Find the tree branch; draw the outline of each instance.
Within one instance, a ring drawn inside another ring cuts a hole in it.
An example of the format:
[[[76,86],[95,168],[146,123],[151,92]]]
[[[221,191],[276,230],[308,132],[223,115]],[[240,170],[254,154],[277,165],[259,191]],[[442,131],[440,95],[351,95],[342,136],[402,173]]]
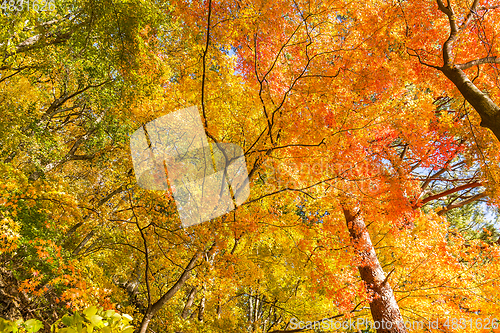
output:
[[[496,57],[487,57],[470,61],[466,63],[460,64],[456,64],[455,67],[462,70],[465,70],[469,68],[483,64],[489,63],[492,64],[500,64],[500,57],[494,56]]]
[[[442,192],[434,195],[432,195],[422,200],[421,203],[422,205],[433,200],[437,199],[462,190],[476,187],[483,186],[481,183],[476,181],[476,182],[471,183],[456,187]]]
[[[453,204],[449,205],[442,210],[437,213],[439,215],[443,215],[447,212],[453,209],[462,207],[463,206],[487,196],[488,195],[484,192],[482,192],[466,200],[464,200],[456,204]]]
[[[164,306],[164,304],[174,296],[180,289],[190,277],[191,271],[194,267],[197,261],[203,253],[202,251],[198,251],[193,256],[181,275],[174,285],[158,300],[153,304],[151,308],[151,312],[153,315]]]
[[[440,11],[444,13],[448,18],[450,26],[451,31],[449,37],[443,46],[443,59],[444,63],[443,66],[450,66],[452,63],[452,45],[456,40],[460,31],[457,25],[455,16],[451,4],[451,0],[448,0],[448,6],[445,6],[442,0],[437,0],[438,7]]]
[[[210,39],[210,25],[211,19],[212,5],[211,0],[209,0],[208,7],[207,30],[206,43],[202,58],[203,68],[202,77],[201,98],[202,114],[203,114],[205,130],[207,131],[208,130],[208,126],[206,113],[205,106],[205,92],[206,70],[206,58],[207,56]]]
[[[461,25],[460,27],[460,31],[464,30],[470,23],[474,14],[476,14],[477,9],[479,4],[479,0],[474,0],[474,1],[465,20]]]

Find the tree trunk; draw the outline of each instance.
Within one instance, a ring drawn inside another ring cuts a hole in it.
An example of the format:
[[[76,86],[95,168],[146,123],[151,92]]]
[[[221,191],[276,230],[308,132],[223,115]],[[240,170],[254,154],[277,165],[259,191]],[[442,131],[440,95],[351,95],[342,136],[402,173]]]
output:
[[[193,256],[181,275],[174,285],[159,299],[153,304],[149,304],[144,317],[142,321],[139,329],[139,333],[146,333],[150,322],[155,315],[165,304],[168,301],[177,293],[189,278],[191,271],[194,267],[197,261],[202,254],[202,251],[198,251]]]
[[[204,295],[203,294],[201,301],[198,314],[198,320],[201,322],[203,322],[205,307],[205,302],[206,300]]]
[[[182,319],[186,319],[189,315],[190,309],[194,301],[195,296],[197,291],[196,287],[197,286],[193,287],[189,293],[188,298],[186,302],[185,306],[182,312],[181,317]]]
[[[342,206],[347,225],[356,254],[361,260],[358,265],[358,269],[362,279],[365,283],[369,292],[373,295],[373,299],[370,303],[370,307],[373,320],[378,333],[406,333],[407,331],[392,289],[388,282],[388,275],[386,276],[379,262],[368,232],[359,208],[352,209]]]
[[[93,230],[91,230],[80,244],[75,249],[72,253],[73,256],[77,256],[85,246],[88,243],[95,233],[95,231]]]
[[[481,117],[481,126],[490,129],[500,142],[500,107],[491,100],[487,93],[483,92],[474,85],[469,79],[462,69],[458,68],[454,65],[450,65],[439,68],[445,76],[456,86],[464,98],[468,101]]]

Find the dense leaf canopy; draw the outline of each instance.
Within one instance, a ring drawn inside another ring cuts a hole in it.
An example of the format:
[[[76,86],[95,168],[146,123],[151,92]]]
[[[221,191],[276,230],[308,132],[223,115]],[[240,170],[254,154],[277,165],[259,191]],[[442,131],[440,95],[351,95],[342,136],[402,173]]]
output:
[[[479,332],[500,320],[498,214],[500,199],[500,95],[499,4],[489,0],[374,0],[365,2],[309,0],[164,1],[142,0],[58,0],[46,2],[46,12],[31,3],[3,1],[0,19],[0,258],[0,327],[67,332],[91,329],[104,332],[130,332],[129,322],[139,332],[324,332],[293,323],[321,321],[332,324],[348,320],[407,322],[436,322],[430,331]],[[229,142],[242,147],[248,169],[250,194],[246,202],[227,214],[183,229],[172,191],[149,190],[138,186],[131,155],[129,135],[156,118],[192,106],[197,106],[209,142]],[[406,332],[400,327],[376,332]]]

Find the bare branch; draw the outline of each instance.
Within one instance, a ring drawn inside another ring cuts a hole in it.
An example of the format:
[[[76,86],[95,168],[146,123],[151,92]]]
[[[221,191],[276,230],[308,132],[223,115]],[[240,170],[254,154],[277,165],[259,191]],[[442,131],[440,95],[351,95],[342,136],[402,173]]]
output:
[[[478,194],[474,196],[473,196],[466,200],[464,200],[456,204],[453,204],[449,205],[442,210],[438,212],[438,215],[443,215],[447,212],[453,209],[462,207],[463,206],[487,196],[488,195],[484,192],[482,192]]]
[[[438,7],[440,11],[444,13],[448,18],[450,26],[451,32],[450,30],[450,35],[446,42],[444,43],[443,48],[443,56],[444,66],[450,66],[452,62],[452,45],[456,40],[460,31],[458,27],[456,22],[456,18],[453,10],[451,6],[451,0],[448,0],[448,6],[445,6],[442,0],[437,0]]]
[[[478,5],[479,5],[479,0],[474,0],[474,1],[464,22],[461,24],[460,29],[461,31],[465,29],[470,23],[474,14],[476,13]]]
[[[428,63],[427,63],[421,59],[420,55],[416,50],[409,48],[407,48],[407,51],[408,55],[415,57],[417,57],[418,60],[420,64],[424,65],[428,67],[440,70],[440,67],[438,66],[432,65]],[[413,53],[413,54],[409,52],[410,51],[414,52]]]
[[[492,10],[500,8],[500,5],[497,5],[493,6],[482,6],[478,8],[479,11],[490,10]]]
[[[500,57],[486,57],[484,58],[478,59],[470,61],[466,63],[460,64],[455,65],[456,68],[463,70],[476,66],[489,63],[490,64],[500,64]]]
[[[204,120],[204,126],[207,131],[208,127],[205,106],[205,92],[206,70],[206,58],[207,56],[210,39],[210,24],[211,20],[212,4],[211,0],[209,0],[208,7],[207,30],[206,43],[205,48],[203,52],[202,61],[203,65],[201,95],[201,100],[202,112]]]
[[[68,109],[65,109],[59,112],[57,109],[69,100],[83,93],[91,88],[97,88],[102,86],[112,81],[113,80],[107,80],[97,84],[87,86],[77,91],[70,95],[65,94],[53,101],[46,111],[42,116],[40,120],[42,122],[50,118],[56,114],[61,112],[68,111]]]
[[[185,283],[189,279],[192,269],[194,268],[197,261],[203,253],[202,251],[198,251],[193,256],[181,275],[174,285],[158,300],[152,305],[152,310],[154,314],[161,308],[162,308],[165,303],[172,298]]]
[[[479,182],[475,182],[471,183],[456,187],[428,197],[422,200],[421,203],[422,205],[433,200],[438,199],[440,198],[459,191],[471,188],[479,187],[480,186],[484,186]]]
[[[286,148],[295,147],[318,147],[324,144],[326,145],[324,137],[318,144],[290,144],[282,146],[278,146],[266,149],[256,150],[250,153],[250,154],[260,152],[266,152],[270,150],[274,150]]]

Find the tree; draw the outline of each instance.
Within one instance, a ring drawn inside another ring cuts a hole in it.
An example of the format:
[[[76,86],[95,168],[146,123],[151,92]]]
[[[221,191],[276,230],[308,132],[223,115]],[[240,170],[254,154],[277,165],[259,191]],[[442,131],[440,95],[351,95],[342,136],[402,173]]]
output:
[[[479,117],[469,109],[446,76],[457,67],[426,68],[431,51],[442,57],[435,37],[456,20],[442,16],[452,6],[427,1],[366,3],[309,1],[208,1],[69,3],[58,8],[58,14],[35,17],[28,12],[4,17],[3,36],[17,43],[6,43],[2,82],[4,124],[0,132],[5,189],[1,192],[5,251],[34,270],[43,265],[43,280],[28,270],[12,267],[30,295],[51,293],[74,310],[97,302],[131,313],[139,330],[199,332],[210,331],[294,332],[307,330],[293,327],[292,318],[303,322],[357,319],[392,322],[392,328],[378,330],[404,332],[403,320],[435,320],[441,313],[476,320],[498,313],[497,268],[498,247],[493,242],[465,239],[451,215],[476,202],[497,205],[498,146],[489,133],[478,128]],[[232,142],[244,148],[253,193],[246,203],[222,217],[182,230],[171,193],[139,188],[130,159],[127,135],[156,117],[197,104],[210,142]],[[484,28],[471,37],[487,42],[495,29],[478,16],[480,3],[469,19]],[[495,101],[494,68],[478,73],[479,90],[488,88]],[[37,241],[25,250],[26,257],[45,256],[42,265],[13,252],[17,243]],[[479,49],[471,48],[472,55],[481,57]],[[44,320],[49,310],[36,314]],[[64,314],[61,306],[53,319]],[[446,330],[446,320],[437,321]],[[76,273],[58,275],[61,270]]]
[[[410,54],[418,57],[420,63],[443,73],[455,86],[463,97],[477,112],[481,118],[481,126],[489,128],[499,140],[500,134],[499,108],[496,101],[496,92],[488,91],[497,85],[491,81],[497,74],[495,65],[500,63],[497,49],[491,42],[495,39],[494,30],[497,23],[490,18],[490,14],[499,8],[498,5],[492,5],[487,1],[474,0],[471,4],[467,3],[457,4],[450,0],[437,0],[438,10],[446,15],[450,31],[449,36],[442,45],[442,65],[434,65],[424,62],[435,52],[424,49],[415,50],[408,48]],[[477,72],[472,80],[468,78],[473,74],[466,74],[466,70],[477,67]],[[491,65],[481,72],[482,65]]]

